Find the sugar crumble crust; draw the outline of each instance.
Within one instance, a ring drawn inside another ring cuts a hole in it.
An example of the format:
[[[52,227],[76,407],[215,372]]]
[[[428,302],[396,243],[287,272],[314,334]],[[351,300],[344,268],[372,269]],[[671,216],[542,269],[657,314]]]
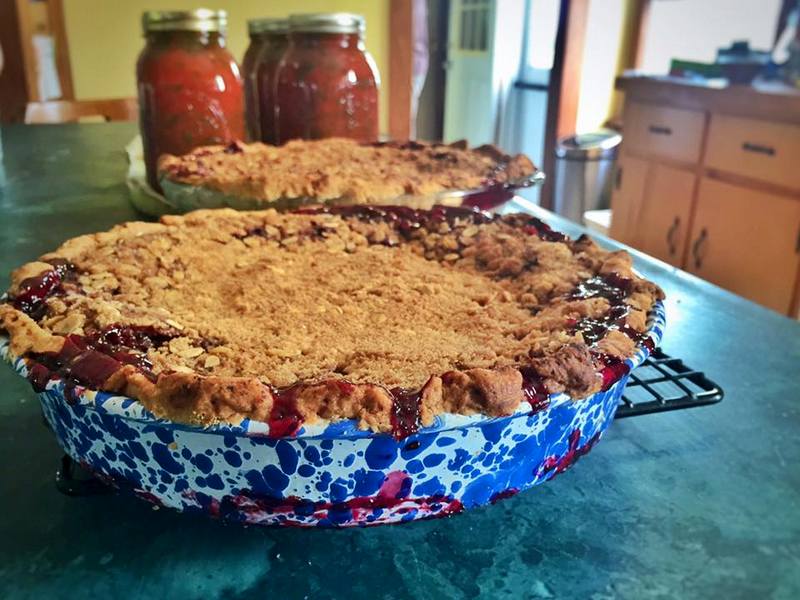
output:
[[[503,415],[512,413],[524,400],[523,373],[533,369],[549,393],[563,391],[578,399],[601,389],[596,353],[623,358],[635,351],[635,334],[646,331],[646,315],[662,294],[656,286],[634,275],[627,252],[607,253],[590,240],[544,239],[533,232],[531,218],[522,214],[491,219],[465,210],[409,227],[404,219],[381,217],[376,209],[346,212],[200,211],[181,217],[164,217],[161,223],[127,223],[107,232],[72,239],[54,252],[13,272],[10,295],[14,299],[58,259],[74,265],[74,280],[63,284],[64,292],[46,298],[36,319],[8,303],[0,305],[0,326],[11,334],[11,352],[19,357],[58,352],[69,336],[87,336],[121,325],[156,331],[162,341],[145,349],[149,374],[127,363],[104,380],[100,388],[136,397],[156,415],[191,423],[236,422],[246,417],[266,421],[275,410],[278,389],[297,389],[294,400],[304,422],[351,418],[376,431],[392,431],[394,390],[419,390],[421,423],[430,424],[439,413]],[[596,335],[593,328],[575,329],[575,323],[602,323],[610,310],[609,300],[600,296],[580,297],[573,292],[585,282],[607,274],[628,282],[622,318]]]

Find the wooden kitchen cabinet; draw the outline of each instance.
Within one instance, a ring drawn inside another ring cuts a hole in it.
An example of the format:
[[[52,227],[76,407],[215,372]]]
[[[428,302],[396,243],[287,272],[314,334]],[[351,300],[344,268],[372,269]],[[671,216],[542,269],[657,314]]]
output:
[[[694,172],[656,164],[650,167],[646,195],[641,196],[631,244],[648,254],[678,267],[682,266],[689,230],[689,224],[695,181]]]
[[[800,202],[792,198],[769,194],[709,179],[703,179],[700,186],[691,237],[687,270],[701,277],[780,312],[789,313],[800,261],[798,246],[800,239]]]
[[[614,186],[611,203],[614,217],[611,224],[610,233],[612,237],[630,245],[635,245],[636,235],[636,223],[644,195],[647,174],[649,167],[647,161],[623,155],[617,162]]]
[[[775,84],[721,87],[671,78],[630,75],[617,79],[617,88],[624,91],[623,138],[619,162],[621,178],[612,195],[611,236],[638,249],[793,318],[800,318],[800,91]]]

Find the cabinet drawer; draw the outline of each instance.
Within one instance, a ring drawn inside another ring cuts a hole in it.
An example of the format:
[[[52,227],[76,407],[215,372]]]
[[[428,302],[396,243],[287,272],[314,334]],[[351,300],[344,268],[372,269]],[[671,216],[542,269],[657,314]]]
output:
[[[706,166],[741,175],[800,190],[800,126],[720,115],[712,115],[706,157]]]
[[[692,163],[698,162],[705,119],[705,112],[671,108],[665,106],[645,103],[629,102],[626,106],[624,117],[624,143],[628,151],[638,154],[655,155]]]

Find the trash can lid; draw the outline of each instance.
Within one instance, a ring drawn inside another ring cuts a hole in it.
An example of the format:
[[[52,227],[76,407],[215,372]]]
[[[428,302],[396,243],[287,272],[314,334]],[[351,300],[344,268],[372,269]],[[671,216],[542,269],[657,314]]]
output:
[[[602,129],[597,131],[569,136],[558,141],[556,148],[556,157],[577,160],[597,160],[614,156],[617,146],[622,142],[622,137],[618,132],[607,129]]]

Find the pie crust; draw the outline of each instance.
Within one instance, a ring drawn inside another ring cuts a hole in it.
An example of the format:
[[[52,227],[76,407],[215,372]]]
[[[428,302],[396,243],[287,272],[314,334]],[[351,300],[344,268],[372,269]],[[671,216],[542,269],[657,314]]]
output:
[[[573,242],[530,215],[491,216],[471,209],[438,207],[431,211],[353,206],[306,209],[297,212],[209,210],[162,218],[160,223],[129,222],[106,232],[72,238],[55,251],[14,271],[6,302],[0,305],[0,327],[9,333],[11,356],[28,358],[31,381],[39,391],[56,376],[66,381],[68,392],[85,387],[124,394],[139,400],[157,416],[191,424],[236,423],[246,418],[269,422],[272,436],[293,435],[303,423],[355,419],[361,427],[405,437],[443,413],[509,415],[527,401],[534,409],[546,406],[549,393],[564,392],[577,400],[607,387],[624,372],[624,362],[646,338],[648,313],[663,295],[660,288],[634,274],[628,253],[604,251],[585,235]]]

